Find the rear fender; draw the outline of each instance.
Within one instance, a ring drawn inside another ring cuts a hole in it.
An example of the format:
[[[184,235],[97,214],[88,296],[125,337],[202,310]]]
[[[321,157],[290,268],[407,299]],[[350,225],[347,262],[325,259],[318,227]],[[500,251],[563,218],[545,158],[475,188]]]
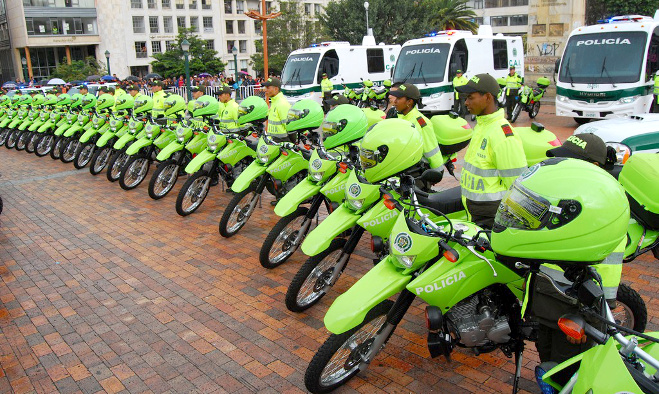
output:
[[[332,240],[345,231],[355,226],[361,215],[355,213],[343,204],[342,204],[328,216],[313,230],[308,234],[301,246],[303,252],[309,256],[314,256],[327,249]]]
[[[390,260],[393,256],[388,256],[376,265],[360,279],[347,291],[338,297],[329,308],[324,318],[324,322],[327,329],[334,334],[341,334],[359,325],[371,309],[384,300],[402,291],[412,278],[412,275],[404,275],[401,270],[396,269]]]
[[[164,161],[168,159],[173,153],[181,150],[185,147],[183,144],[178,142],[173,142],[169,144],[166,147],[160,151],[156,158],[159,161]]]
[[[126,153],[127,155],[131,156],[136,154],[143,148],[149,146],[153,144],[153,142],[151,139],[144,137],[136,141],[127,148]]]
[[[188,174],[192,174],[200,170],[203,165],[210,161],[214,160],[216,158],[216,154],[207,150],[204,150],[192,159],[188,164],[185,169]]]
[[[287,216],[296,210],[301,203],[316,195],[320,192],[321,186],[306,178],[299,183],[279,200],[274,210],[275,214],[281,217]]]
[[[232,185],[231,190],[237,193],[241,192],[247,189],[252,182],[266,172],[266,167],[262,164],[259,161],[255,160],[238,176]]]

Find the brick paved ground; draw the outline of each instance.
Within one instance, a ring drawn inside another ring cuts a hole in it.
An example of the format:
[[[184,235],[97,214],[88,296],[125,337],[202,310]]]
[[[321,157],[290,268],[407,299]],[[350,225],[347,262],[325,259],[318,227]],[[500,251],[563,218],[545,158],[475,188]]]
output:
[[[268,272],[259,265],[256,257],[262,241],[276,220],[267,199],[248,227],[230,241],[220,238],[216,225],[229,196],[215,188],[198,213],[182,219],[174,211],[174,201],[182,182],[161,202],[149,199],[145,185],[127,193],[101,176],[93,177],[88,172],[45,158],[0,148],[0,192],[5,204],[0,223],[0,392],[163,392],[304,392],[303,375],[309,360],[328,334],[322,323],[323,314],[339,290],[343,291],[369,268],[367,240],[332,294],[305,315],[287,312],[283,300],[288,284],[304,258],[299,254],[280,268]],[[509,392],[514,363],[497,352],[476,357],[465,351],[455,351],[451,365],[440,359],[430,360],[426,346],[422,304],[416,302],[387,346],[368,371],[352,380],[344,392]],[[624,277],[642,293],[651,315],[650,329],[659,328],[656,313],[658,286],[656,262],[646,258],[625,266]],[[534,351],[527,351],[522,385],[527,391],[536,392],[531,372],[537,361]]]

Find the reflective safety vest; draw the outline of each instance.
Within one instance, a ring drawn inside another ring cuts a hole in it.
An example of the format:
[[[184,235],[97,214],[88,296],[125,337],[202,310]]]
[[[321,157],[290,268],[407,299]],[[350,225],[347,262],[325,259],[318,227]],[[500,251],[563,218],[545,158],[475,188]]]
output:
[[[329,78],[325,79],[322,79],[320,85],[321,85],[321,89],[323,93],[332,91],[334,87],[332,83]]]
[[[237,123],[238,117],[238,113],[239,105],[232,99],[225,103],[221,116],[220,114],[220,125],[221,131],[228,132],[232,133],[237,131],[239,127]]]
[[[516,73],[513,75],[507,75],[505,79],[506,83],[506,87],[508,88],[508,93],[506,94],[510,95],[510,89],[519,89],[521,86],[523,80],[521,76],[518,76],[520,75]]]
[[[504,117],[504,109],[500,109],[494,113],[477,117],[477,121],[471,141],[466,151],[464,159],[465,163],[461,173],[461,187],[463,199],[480,202],[489,202],[501,200],[516,178],[527,169],[526,158],[521,140]]]
[[[444,163],[443,157],[431,122],[415,107],[405,115],[399,113],[398,117],[414,124],[417,130],[421,133],[423,140],[423,146],[424,156],[429,162],[431,169],[441,170],[441,168]]]
[[[659,95],[659,75],[655,75],[654,78],[654,89],[653,94],[655,95]]]
[[[286,123],[288,112],[290,108],[290,104],[280,91],[277,95],[271,98],[271,103],[268,115],[268,123],[267,132],[272,135],[286,135]]]
[[[467,84],[469,80],[468,79],[468,78],[464,76],[464,74],[460,77],[454,77],[452,82],[453,84],[454,89],[460,86]],[[456,90],[455,94],[455,98],[458,99],[458,93]]]
[[[166,96],[165,92],[161,90],[159,91],[154,93],[153,96],[153,106],[152,113],[154,117],[158,117],[162,115],[164,115],[164,103]]]

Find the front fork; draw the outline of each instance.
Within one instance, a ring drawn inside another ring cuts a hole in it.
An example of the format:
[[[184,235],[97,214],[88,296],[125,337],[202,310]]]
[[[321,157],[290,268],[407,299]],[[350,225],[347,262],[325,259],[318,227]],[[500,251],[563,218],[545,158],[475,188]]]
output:
[[[351,255],[356,248],[365,230],[363,227],[357,226],[352,227],[352,233],[348,239],[342,250],[339,262],[334,268],[335,268],[330,277],[326,281],[323,291],[327,292],[336,282],[341,274],[345,268],[349,260]]]

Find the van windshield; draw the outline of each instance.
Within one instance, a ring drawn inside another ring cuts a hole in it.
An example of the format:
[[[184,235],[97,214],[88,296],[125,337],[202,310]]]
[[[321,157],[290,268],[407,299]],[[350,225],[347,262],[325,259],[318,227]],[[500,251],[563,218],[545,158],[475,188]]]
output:
[[[644,55],[647,36],[647,32],[608,32],[599,33],[575,35],[570,38],[565,49],[559,75],[559,81],[567,83],[611,84],[620,83],[631,83],[639,81]]]
[[[444,43],[436,44],[424,44],[405,47],[401,50],[395,69],[393,77],[393,82],[402,82],[416,84],[421,84],[443,82],[444,78],[448,56],[450,51],[450,44]]]
[[[282,71],[282,84],[295,86],[315,83],[315,77],[320,53],[310,53],[308,54],[298,54],[289,56]]]

